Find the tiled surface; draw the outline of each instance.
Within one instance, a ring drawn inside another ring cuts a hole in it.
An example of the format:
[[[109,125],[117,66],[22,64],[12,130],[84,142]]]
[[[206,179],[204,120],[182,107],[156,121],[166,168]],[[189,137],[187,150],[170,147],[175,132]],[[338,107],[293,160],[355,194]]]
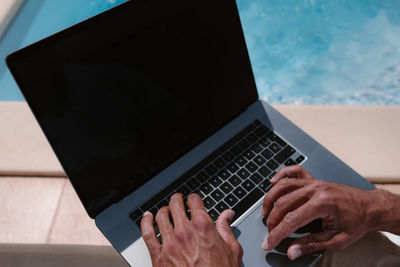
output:
[[[59,176],[64,175],[61,167],[39,126],[25,102],[0,102],[0,123],[1,127],[0,136],[0,175],[4,176],[9,175],[32,175],[32,176],[45,174],[48,176]]]
[[[37,179],[13,177],[9,178],[4,177],[0,177],[0,243],[42,243],[46,242],[57,208],[61,193],[66,180],[61,178],[35,178]]]
[[[95,225],[94,221],[87,214],[77,195],[69,181],[67,179],[60,201],[59,207],[55,216],[54,222],[50,233],[47,242],[57,244],[76,244],[99,245],[110,245],[109,241],[102,234]]]
[[[398,156],[400,149],[400,106],[369,107],[349,106],[276,106],[277,109],[328,149],[362,175],[368,179],[375,182],[384,181],[400,181],[400,164],[398,164]]]

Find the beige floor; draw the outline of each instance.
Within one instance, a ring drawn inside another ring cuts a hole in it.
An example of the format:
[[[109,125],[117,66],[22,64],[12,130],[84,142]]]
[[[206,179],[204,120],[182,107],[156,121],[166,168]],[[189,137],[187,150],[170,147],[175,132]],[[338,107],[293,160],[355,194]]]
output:
[[[0,209],[3,213],[0,217],[0,243],[74,244],[105,245],[109,244],[89,218],[42,133],[25,103],[0,102],[0,185]],[[397,162],[400,145],[398,138],[400,134],[400,107],[359,107],[277,106],[277,109],[365,177],[375,182],[377,186],[400,194],[400,166]]]

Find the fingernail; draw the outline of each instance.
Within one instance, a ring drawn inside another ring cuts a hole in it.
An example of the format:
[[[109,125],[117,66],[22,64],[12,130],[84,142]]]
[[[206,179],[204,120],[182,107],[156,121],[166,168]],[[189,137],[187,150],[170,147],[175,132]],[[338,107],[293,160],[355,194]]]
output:
[[[229,221],[232,221],[235,214],[236,213],[232,210],[231,209],[228,215],[227,214]]]
[[[264,217],[266,216],[266,213],[263,208],[261,211],[261,216]]]
[[[262,248],[265,250],[269,250],[268,241],[267,237],[262,245]]]
[[[289,253],[288,254],[288,255],[291,260],[295,260],[297,258],[301,256],[302,252],[300,248],[300,245],[293,245],[291,248]]]
[[[146,211],[143,213],[143,217],[144,216],[152,215],[152,213],[148,211]]]
[[[275,182],[277,178],[275,174],[270,180],[271,183],[274,183]]]

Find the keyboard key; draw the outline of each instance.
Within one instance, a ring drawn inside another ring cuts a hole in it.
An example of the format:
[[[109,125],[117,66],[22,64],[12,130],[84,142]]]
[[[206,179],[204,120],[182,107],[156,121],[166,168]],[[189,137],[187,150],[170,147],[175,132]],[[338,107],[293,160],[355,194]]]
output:
[[[211,164],[205,168],[205,172],[206,171],[209,176],[210,174],[210,176],[215,174],[216,173],[218,169],[212,164]]]
[[[209,183],[211,183],[214,187],[218,187],[222,182],[217,176],[213,176],[213,177],[209,179]]]
[[[255,143],[257,141],[258,137],[255,135],[251,133],[247,136],[246,135],[246,139],[251,143]]]
[[[192,193],[199,195],[202,200],[205,196],[205,194],[199,189],[196,190]]]
[[[213,220],[214,221],[216,221],[219,215],[219,214],[216,210],[212,208],[212,209],[208,211],[208,212],[210,216]]]
[[[230,176],[231,178],[231,173],[226,169],[224,169],[218,173],[218,177],[222,179],[223,180],[227,180]]]
[[[243,149],[242,149],[237,145],[233,147],[232,148],[230,151],[232,153],[236,156],[240,155],[243,151]]]
[[[286,166],[290,166],[297,165],[296,162],[291,159],[289,159],[283,164]]]
[[[238,185],[243,181],[236,175],[235,175],[233,176],[228,180],[232,185],[236,187]]]
[[[215,206],[216,210],[220,212],[221,213],[225,210],[229,209],[229,206],[228,206],[222,201],[220,202]]]
[[[225,195],[218,189],[216,189],[211,193],[211,197],[212,196],[214,200],[218,201],[222,199]]]
[[[260,121],[256,119],[253,123],[255,123],[253,124],[257,126],[261,125],[261,122]]]
[[[210,176],[203,171],[202,171],[198,173],[195,177],[202,183],[206,182]]]
[[[259,155],[260,156],[257,156],[254,160],[254,161],[258,166],[262,166],[266,161],[263,157]]]
[[[134,221],[141,217],[142,216],[142,212],[138,209],[137,209],[130,214],[130,218]]]
[[[165,199],[163,200],[159,203],[157,204],[157,208],[160,209],[165,206],[168,206],[168,203]]]
[[[266,159],[270,159],[273,155],[273,153],[267,148],[261,153]]]
[[[266,165],[272,170],[274,170],[280,165],[277,163],[272,159],[273,160],[268,161]]]
[[[240,141],[239,144],[242,149],[246,149],[250,147],[251,144],[245,139],[244,139]]]
[[[272,143],[268,148],[275,153],[279,152],[281,150],[281,146],[276,143]]]
[[[272,143],[269,139],[266,138],[268,137],[264,137],[260,139],[259,142],[264,148],[268,146]]]
[[[227,166],[228,170],[232,173],[235,173],[238,169],[239,171],[239,168],[237,164],[233,162]]]
[[[246,195],[246,191],[240,186],[236,188],[233,192],[236,197],[240,199],[244,197]]]
[[[281,139],[280,137],[275,134],[276,133],[271,132],[267,137],[272,141],[273,141],[277,143],[281,146],[282,146],[282,147],[286,145],[286,142]]]
[[[140,216],[138,220],[135,221],[136,225],[140,228],[141,228],[141,224],[142,216]]]
[[[297,164],[299,164],[305,160],[305,157],[301,155],[295,160]]]
[[[263,150],[263,147],[261,145],[257,144],[256,144],[252,146],[251,149],[254,153],[258,154],[259,153]]]
[[[221,158],[216,159],[214,162],[213,162],[216,167],[220,169],[221,168],[223,168],[226,164],[226,162]]]
[[[258,168],[258,167],[255,163],[251,162],[250,162],[244,167],[250,172],[255,172]]]
[[[271,172],[271,170],[269,169],[265,166],[261,167],[258,171],[265,179]]]
[[[254,152],[250,150],[246,150],[243,154],[243,155],[247,160],[251,160],[254,156],[255,158],[255,156]]]
[[[243,156],[238,156],[240,157],[236,158],[235,163],[236,163],[240,166],[242,167],[243,166],[248,162]]]
[[[153,215],[155,217],[158,211],[158,208],[156,207],[154,207],[150,209],[149,212],[151,212]]]
[[[183,197],[185,197],[190,194],[191,190],[186,186],[185,185],[181,186],[180,188],[178,188],[177,192],[180,193],[184,194],[183,195]]]
[[[211,191],[212,193],[213,188],[210,184],[206,183],[204,184],[200,187],[200,191],[204,193],[206,195],[210,193]]]
[[[241,186],[245,188],[247,191],[251,191],[255,186],[254,183],[253,183],[249,180],[247,180],[243,182]]]
[[[228,151],[229,152],[224,153],[222,157],[223,157],[223,159],[227,162],[229,162],[233,160],[235,156],[230,152]]]
[[[278,163],[282,164],[284,162],[291,156],[296,152],[296,150],[292,148],[292,147],[288,145],[277,154],[274,158]]]
[[[187,183],[187,184],[191,190],[194,190],[200,186],[200,183],[194,178],[193,178],[188,182]]]
[[[254,173],[250,178],[255,184],[259,184],[262,180],[263,182],[263,179],[261,175],[257,173]]]
[[[225,203],[229,204],[228,205],[232,207],[233,206],[238,202],[238,199],[232,194],[230,194],[224,198]]]
[[[229,194],[233,189],[233,187],[227,182],[226,182],[220,186],[220,188],[225,194]]]
[[[259,137],[261,137],[266,134],[270,131],[266,126],[262,125],[261,126],[257,128],[254,132],[254,134],[255,134]]]
[[[243,168],[241,169],[237,172],[238,176],[244,180],[245,179],[249,177],[250,175],[250,173],[245,169]]]
[[[235,212],[235,215],[232,221],[233,222],[238,218],[245,212],[261,198],[264,196],[264,192],[258,188],[255,188],[253,191],[244,198],[237,204],[232,208]]]
[[[264,181],[259,184],[259,186],[261,189],[262,190],[265,192],[267,192],[268,191],[271,184],[269,180],[270,179],[265,179]]]
[[[203,201],[204,204],[207,209],[211,209],[215,204],[216,202],[210,197],[206,197]]]

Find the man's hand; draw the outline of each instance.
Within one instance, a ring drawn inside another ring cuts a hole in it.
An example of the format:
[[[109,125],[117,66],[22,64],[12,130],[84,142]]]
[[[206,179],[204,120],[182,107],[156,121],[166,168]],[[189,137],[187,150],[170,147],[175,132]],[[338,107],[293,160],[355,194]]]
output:
[[[153,215],[146,211],[141,222],[141,227],[143,238],[149,250],[153,266],[230,266],[241,266],[241,262],[243,254],[243,250],[234,235],[230,226],[230,222],[234,215],[233,211],[227,210],[222,213],[215,224],[208,214],[200,197],[195,194],[190,195],[187,202],[191,215],[190,221],[186,214],[182,194],[177,193],[172,196],[168,207],[164,207],[159,210],[155,218],[162,237],[162,245],[157,238],[153,225]]]
[[[263,245],[264,249],[269,250],[273,249],[284,239],[301,227],[316,219],[323,219],[323,232],[310,234],[293,242],[288,249],[289,258],[294,259],[302,255],[313,253],[327,249],[341,249],[345,248],[362,237],[368,232],[379,228],[378,223],[380,221],[381,213],[387,206],[379,190],[366,191],[343,185],[316,180],[300,166],[293,166],[280,169],[271,181],[274,185],[264,198],[262,216],[268,216],[267,222],[269,234]]]

